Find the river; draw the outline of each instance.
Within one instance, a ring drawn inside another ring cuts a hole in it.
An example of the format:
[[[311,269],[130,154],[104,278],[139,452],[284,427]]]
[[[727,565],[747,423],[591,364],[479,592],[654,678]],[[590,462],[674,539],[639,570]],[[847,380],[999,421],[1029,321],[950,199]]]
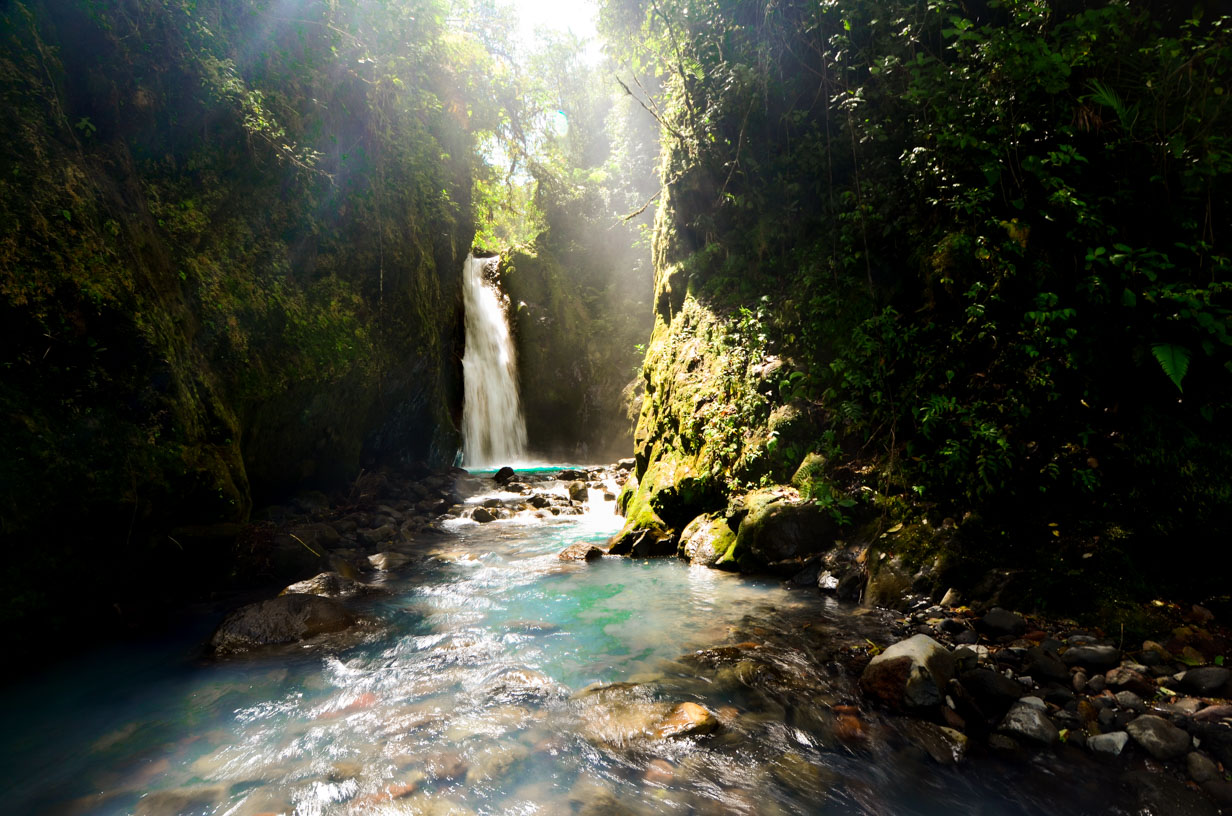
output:
[[[360,607],[375,623],[359,642],[325,651],[296,647],[261,656],[210,662],[199,649],[217,615],[169,640],[104,647],[10,687],[3,745],[6,812],[245,816],[261,814],[720,814],[1067,814],[1118,812],[1109,776],[1090,766],[1076,772],[1052,755],[1019,764],[975,757],[956,765],[940,764],[909,737],[905,722],[863,709],[841,658],[843,645],[888,639],[883,615],[838,604],[812,590],[685,565],[673,559],[562,562],[556,554],[570,543],[605,540],[620,525],[611,504],[593,495],[589,514],[544,519],[525,514],[483,525],[462,518],[448,523],[446,534],[414,544],[414,562]],[[680,702],[700,703],[720,720],[711,734],[662,736],[663,715]]]

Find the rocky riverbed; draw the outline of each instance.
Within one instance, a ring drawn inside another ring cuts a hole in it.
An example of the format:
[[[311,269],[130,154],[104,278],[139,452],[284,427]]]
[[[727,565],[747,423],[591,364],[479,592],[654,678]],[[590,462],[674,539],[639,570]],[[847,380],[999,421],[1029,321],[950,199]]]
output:
[[[842,629],[763,617],[720,643],[678,656],[678,664],[649,683],[624,681],[582,692],[597,703],[586,727],[597,744],[627,748],[670,735],[725,742],[753,733],[736,705],[712,709],[687,700],[690,693],[664,698],[664,685],[683,691],[700,682],[720,690],[756,693],[755,718],[771,717],[825,745],[865,751],[872,742],[911,747],[942,767],[991,760],[1031,766],[1094,768],[1119,777],[1125,805],[1144,813],[1216,813],[1232,804],[1232,703],[1232,671],[1221,664],[1230,640],[1202,607],[1175,612],[1177,626],[1157,639],[1134,644],[1076,624],[1039,619],[996,607],[977,612],[949,596],[938,601],[904,595],[905,613],[861,607]],[[276,527],[269,539],[285,552],[294,541],[328,570],[287,587],[282,596],[230,614],[210,641],[219,655],[303,641],[334,647],[370,636],[380,625],[347,608],[348,600],[381,592],[387,575],[423,564],[425,543],[459,528],[521,518],[547,519],[584,514],[590,502],[610,502],[628,476],[631,465],[518,473],[506,468],[484,477],[457,471],[411,479],[378,474],[362,478],[344,503]],[[585,563],[608,557],[609,544],[582,541],[559,552],[559,560]],[[663,757],[646,769],[647,778],[672,778],[679,770]],[[804,765],[778,774],[790,779],[816,774]],[[809,575],[824,592],[839,588]]]

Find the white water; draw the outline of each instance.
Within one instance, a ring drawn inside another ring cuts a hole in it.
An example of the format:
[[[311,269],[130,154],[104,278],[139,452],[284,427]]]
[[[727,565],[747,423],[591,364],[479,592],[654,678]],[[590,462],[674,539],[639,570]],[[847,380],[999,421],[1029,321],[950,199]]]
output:
[[[504,306],[498,292],[484,281],[485,269],[498,262],[496,258],[476,258],[468,256],[464,270],[463,290],[465,322],[463,434],[464,466],[470,468],[492,465],[499,466],[521,463],[525,460],[526,430],[517,388],[516,361]]]

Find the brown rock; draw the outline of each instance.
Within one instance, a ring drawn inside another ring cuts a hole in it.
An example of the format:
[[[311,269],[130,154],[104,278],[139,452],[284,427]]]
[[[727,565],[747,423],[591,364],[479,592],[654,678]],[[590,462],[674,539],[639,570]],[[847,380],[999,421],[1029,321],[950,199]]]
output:
[[[593,561],[601,558],[604,554],[603,550],[592,544],[580,542],[569,546],[558,554],[559,560],[572,561]]]
[[[715,730],[719,723],[718,718],[705,707],[691,702],[678,703],[659,723],[653,734],[657,739],[705,735]]]

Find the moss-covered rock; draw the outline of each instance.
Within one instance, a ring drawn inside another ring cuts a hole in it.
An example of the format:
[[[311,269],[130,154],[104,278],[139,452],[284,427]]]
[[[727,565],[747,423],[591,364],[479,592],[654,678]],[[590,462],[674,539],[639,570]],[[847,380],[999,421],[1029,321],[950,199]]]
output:
[[[803,560],[809,556],[825,552],[833,547],[840,528],[832,513],[811,502],[803,501],[793,488],[775,487],[754,491],[745,497],[743,503],[745,515],[739,525],[733,545],[717,565],[733,562],[744,572],[775,571],[796,571]]]
[[[713,513],[698,516],[685,527],[680,536],[678,555],[696,565],[713,566],[723,559],[735,542],[736,536],[726,518],[722,514]]]

